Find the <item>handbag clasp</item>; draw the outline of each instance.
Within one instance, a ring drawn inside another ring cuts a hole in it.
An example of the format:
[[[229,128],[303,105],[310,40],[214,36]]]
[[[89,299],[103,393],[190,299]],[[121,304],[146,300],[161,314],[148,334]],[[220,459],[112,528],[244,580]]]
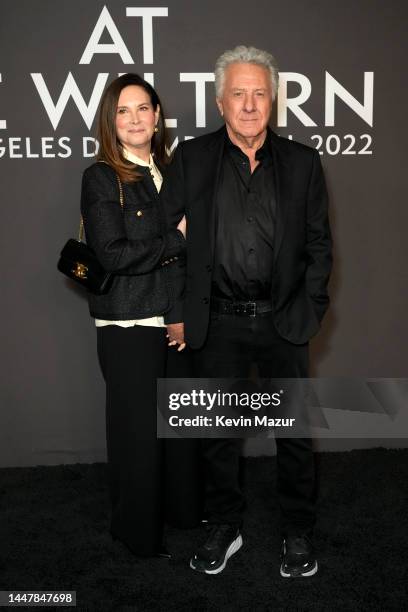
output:
[[[73,274],[78,278],[83,279],[87,279],[87,277],[88,267],[83,264],[79,262],[76,262],[76,266],[72,271]]]

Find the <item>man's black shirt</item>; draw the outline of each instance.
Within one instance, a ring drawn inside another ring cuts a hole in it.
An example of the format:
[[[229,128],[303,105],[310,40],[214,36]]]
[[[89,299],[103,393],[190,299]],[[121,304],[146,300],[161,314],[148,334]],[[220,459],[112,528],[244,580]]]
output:
[[[272,166],[273,162],[268,135],[262,146],[256,153],[256,159],[260,162],[251,175],[249,159],[240,148],[234,145],[226,133],[226,140],[216,198],[216,232],[214,270],[212,286],[212,294],[216,297],[244,301],[270,298],[273,257],[273,243],[275,224],[276,204],[274,178]]]

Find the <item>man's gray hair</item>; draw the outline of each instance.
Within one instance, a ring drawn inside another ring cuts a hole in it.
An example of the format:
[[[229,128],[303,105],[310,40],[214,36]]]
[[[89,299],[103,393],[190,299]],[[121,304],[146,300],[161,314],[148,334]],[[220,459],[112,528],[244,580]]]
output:
[[[269,53],[251,46],[240,45],[231,50],[225,51],[217,60],[215,66],[215,82],[216,98],[222,98],[225,76],[225,70],[230,64],[237,63],[250,63],[262,66],[268,70],[271,78],[272,94],[272,98],[274,101],[278,89],[279,75],[277,62],[273,56]]]

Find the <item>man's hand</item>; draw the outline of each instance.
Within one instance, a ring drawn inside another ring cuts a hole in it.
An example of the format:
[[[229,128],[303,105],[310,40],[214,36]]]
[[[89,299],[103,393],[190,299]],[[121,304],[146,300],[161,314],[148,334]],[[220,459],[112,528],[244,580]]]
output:
[[[178,344],[179,346],[177,350],[180,352],[187,346],[184,340],[184,323],[174,323],[167,325],[167,337],[169,340],[168,346],[173,346]]]

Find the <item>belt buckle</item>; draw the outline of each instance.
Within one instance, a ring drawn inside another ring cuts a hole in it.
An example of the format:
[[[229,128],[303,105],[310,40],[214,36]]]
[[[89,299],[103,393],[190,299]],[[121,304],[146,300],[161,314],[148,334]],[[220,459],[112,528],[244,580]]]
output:
[[[256,302],[249,302],[245,303],[235,303],[233,306],[233,312],[238,316],[245,316],[256,317]]]
[[[247,306],[250,306],[250,311],[249,316],[252,317],[256,317],[256,302],[249,302],[248,301]]]
[[[246,313],[246,304],[238,303],[233,303],[232,306],[232,311],[235,315],[240,316],[245,315]]]

